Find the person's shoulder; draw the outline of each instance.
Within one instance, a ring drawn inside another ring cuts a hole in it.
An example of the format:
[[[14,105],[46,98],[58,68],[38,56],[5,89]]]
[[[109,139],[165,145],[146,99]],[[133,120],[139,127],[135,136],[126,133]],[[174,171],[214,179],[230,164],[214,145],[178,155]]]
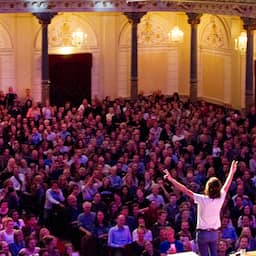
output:
[[[209,197],[203,194],[197,193],[193,193],[194,198],[197,199],[205,199],[209,198]]]
[[[83,212],[79,214],[78,217],[79,219],[84,217],[85,216],[84,212]]]
[[[169,244],[169,241],[165,240],[165,241],[160,242],[160,247],[163,247]]]
[[[128,225],[124,225],[123,228],[130,231],[130,229]]]
[[[227,193],[224,189],[221,189],[221,197],[225,197]]]
[[[175,240],[175,244],[181,246],[182,245],[183,247],[183,243],[179,240]]]
[[[112,231],[110,232],[115,231],[118,229],[117,225],[113,225],[115,226],[110,227],[109,231]]]

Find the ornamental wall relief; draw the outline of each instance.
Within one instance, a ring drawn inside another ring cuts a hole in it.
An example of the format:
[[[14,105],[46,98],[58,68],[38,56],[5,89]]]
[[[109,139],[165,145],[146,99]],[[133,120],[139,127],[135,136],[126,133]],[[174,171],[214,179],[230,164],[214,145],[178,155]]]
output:
[[[139,47],[145,47],[164,46],[170,43],[169,41],[168,34],[168,29],[170,29],[170,22],[161,16],[150,13],[148,13],[143,17],[138,25],[138,36],[137,38]],[[128,22],[126,24],[121,32],[120,37],[119,43],[120,47],[130,47],[131,43],[131,26]]]
[[[97,39],[96,35],[94,31],[90,25],[86,20],[82,18],[77,15],[69,14],[59,14],[53,18],[51,23],[48,28],[48,41],[49,49],[53,49],[63,47],[73,47],[79,49],[97,48],[98,42],[97,44]],[[36,41],[36,49],[41,49],[41,30],[38,34]],[[73,36],[77,32],[78,38]],[[82,38],[80,42],[79,33]]]
[[[151,15],[146,15],[146,16],[142,18],[141,22],[138,27],[138,41],[139,45],[143,46],[156,45],[161,45],[164,43],[168,42],[168,35],[161,25],[159,23],[155,22]]]
[[[205,48],[222,49],[227,49],[228,47],[228,39],[227,34],[225,30],[225,28],[223,24],[218,17],[214,16],[210,16],[207,21],[204,22],[204,27],[202,28],[201,39],[198,44]]]

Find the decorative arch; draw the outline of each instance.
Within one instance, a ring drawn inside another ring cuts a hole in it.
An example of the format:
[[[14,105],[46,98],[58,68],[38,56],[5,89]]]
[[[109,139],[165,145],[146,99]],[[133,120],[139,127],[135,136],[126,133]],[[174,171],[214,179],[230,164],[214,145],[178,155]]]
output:
[[[221,49],[228,49],[230,46],[230,31],[228,27],[225,23],[225,20],[220,17],[216,15],[204,15],[201,22],[202,26],[200,30],[199,31],[199,43],[202,48]]]
[[[0,22],[0,49],[12,49],[13,47],[11,37],[6,27]]]
[[[97,48],[98,46],[98,41],[95,33],[90,24],[83,18],[75,14],[63,13],[64,14],[59,14],[53,18],[51,23],[49,26],[48,31],[49,49],[55,48],[63,46],[61,43],[65,38],[66,35],[63,33],[70,33],[70,34],[78,29],[86,34],[87,34],[86,43],[79,49],[81,50],[91,48]],[[35,44],[34,48],[36,49],[40,49],[41,47],[41,35],[40,31],[38,31],[35,42]]]
[[[169,41],[168,34],[172,27],[172,25],[176,19],[170,15],[166,14],[148,12],[141,20],[138,26],[138,48],[140,48],[138,52],[138,91],[145,94],[150,94],[156,90],[156,88],[167,94],[171,94],[176,91],[178,91],[179,81],[178,73],[179,65],[179,45]],[[129,96],[130,88],[130,82],[129,84],[130,75],[131,61],[129,48],[131,47],[131,26],[126,18],[123,18],[121,26],[118,44],[120,49],[118,59],[118,95]]]
[[[169,21],[164,18],[154,13],[147,13],[141,20],[141,21],[138,25],[138,46],[141,47],[148,47],[161,46],[165,45],[169,43],[168,37]],[[130,34],[131,27],[128,21],[126,20],[123,24],[120,32],[119,41],[119,46],[122,48],[126,48],[130,46],[131,38],[131,32]]]
[[[199,26],[199,39],[198,43],[200,48],[199,56],[198,85],[198,93],[199,97],[203,97],[210,101],[218,103],[223,102],[226,104],[230,104],[232,91],[231,92],[232,76],[232,61],[231,32],[230,27],[226,24],[225,19],[216,15],[204,15]]]

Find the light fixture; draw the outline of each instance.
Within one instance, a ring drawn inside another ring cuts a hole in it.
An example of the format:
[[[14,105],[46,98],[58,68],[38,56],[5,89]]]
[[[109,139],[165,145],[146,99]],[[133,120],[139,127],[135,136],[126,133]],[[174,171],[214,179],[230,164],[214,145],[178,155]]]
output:
[[[169,39],[173,42],[174,42],[178,43],[183,41],[184,33],[178,26],[175,26],[168,34]]]
[[[55,47],[74,48],[81,48],[84,44],[87,38],[87,34],[81,29],[79,28],[77,29],[74,24],[68,21],[65,21],[61,26],[54,28],[53,29],[50,34],[49,41],[50,39],[50,44]]]
[[[247,36],[246,31],[245,33],[244,31],[240,33],[239,37],[235,39],[235,49],[241,51],[243,53],[247,52],[246,51],[247,45]]]
[[[73,47],[65,46],[61,47],[60,46],[59,53],[60,53],[64,55],[68,55],[73,53],[74,51],[73,52]]]
[[[72,33],[72,38],[71,42],[73,46],[80,48],[83,45],[87,38],[87,34],[86,34],[80,29],[78,29]]]

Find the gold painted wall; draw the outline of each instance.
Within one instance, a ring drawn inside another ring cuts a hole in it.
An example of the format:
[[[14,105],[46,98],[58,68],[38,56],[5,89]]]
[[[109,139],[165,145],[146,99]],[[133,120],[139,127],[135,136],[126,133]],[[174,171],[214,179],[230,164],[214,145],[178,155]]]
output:
[[[167,82],[166,75],[166,68],[168,64],[167,55],[164,53],[144,52],[139,54],[139,74],[138,78],[139,78],[138,82],[139,86],[139,91],[142,91],[148,93],[153,92],[158,90],[163,91],[165,87]]]
[[[147,94],[157,90],[170,94],[176,91],[182,95],[189,95],[190,41],[190,26],[187,22],[187,16],[184,14],[164,13],[151,13],[148,22],[154,23],[152,34],[153,38],[152,42],[139,41],[138,78],[139,91],[143,91]],[[130,92],[130,46],[131,42],[130,25],[126,17],[121,13],[70,13],[57,15],[61,17],[68,16],[70,21],[76,19],[77,23],[81,22],[81,26],[88,35],[88,44],[82,49],[76,49],[76,52],[91,52],[93,56],[92,83],[92,92],[102,98],[106,96],[116,97],[121,96],[128,97]],[[245,81],[245,56],[235,51],[233,42],[242,30],[242,23],[239,17],[215,17],[216,25],[221,27],[219,36],[223,36],[224,43],[221,49],[214,44],[210,45],[204,35],[208,31],[207,24],[212,21],[212,15],[204,15],[198,27],[198,70],[199,96],[216,102],[229,104],[237,108],[244,107]],[[41,95],[40,78],[40,68],[41,27],[36,18],[31,14],[0,14],[0,32],[4,31],[5,35],[0,35],[0,88],[5,90],[12,85],[18,93],[23,96],[26,88],[30,88],[34,98],[40,100]],[[184,40],[181,44],[169,43],[167,34],[176,24],[184,31]],[[140,26],[140,34],[142,37],[146,27]],[[1,40],[9,40],[11,43],[1,43]],[[52,21],[53,26],[57,20],[56,16]],[[49,49],[50,52],[57,49]]]
[[[15,47],[16,73],[16,90],[18,94],[24,96],[26,88],[34,90],[32,84],[33,75],[33,50],[32,52],[33,46],[33,36],[34,32],[33,23],[33,16],[25,14],[17,14],[15,21],[15,34],[14,43]]]
[[[201,67],[203,70],[203,92],[204,97],[212,99],[221,102],[223,102],[224,96],[224,60],[222,56],[217,56],[206,54],[204,54],[202,58],[203,60],[203,66]]]

